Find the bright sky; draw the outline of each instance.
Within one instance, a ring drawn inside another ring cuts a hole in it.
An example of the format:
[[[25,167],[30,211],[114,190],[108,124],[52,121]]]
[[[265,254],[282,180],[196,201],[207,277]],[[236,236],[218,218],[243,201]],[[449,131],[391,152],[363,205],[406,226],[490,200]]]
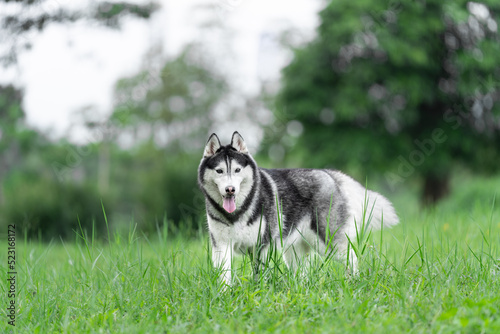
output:
[[[258,77],[277,78],[280,69],[287,61],[287,54],[266,42],[265,33],[276,33],[287,27],[296,29],[301,36],[309,37],[313,35],[317,22],[317,13],[323,4],[322,0],[296,0],[292,2],[283,0],[218,0],[212,1],[205,0],[159,1],[162,7],[150,21],[126,19],[121,30],[102,29],[81,23],[69,26],[52,24],[42,34],[34,35],[32,50],[22,53],[16,66],[7,70],[0,68],[0,83],[13,83],[25,89],[25,107],[28,123],[32,126],[48,132],[54,137],[67,136],[74,141],[80,141],[83,135],[81,127],[70,127],[76,121],[73,114],[86,106],[93,106],[103,117],[111,111],[113,86],[117,79],[137,73],[143,63],[145,53],[153,46],[162,41],[165,55],[174,57],[188,43],[194,40],[201,40],[215,50],[229,48],[233,55],[227,59],[235,87],[247,93],[258,92]],[[206,34],[199,24],[209,19],[222,23],[225,27],[222,34]],[[51,6],[85,6],[89,0],[47,0]],[[204,11],[197,9],[201,4],[211,4],[213,9]],[[226,55],[221,54],[220,62],[224,63]]]

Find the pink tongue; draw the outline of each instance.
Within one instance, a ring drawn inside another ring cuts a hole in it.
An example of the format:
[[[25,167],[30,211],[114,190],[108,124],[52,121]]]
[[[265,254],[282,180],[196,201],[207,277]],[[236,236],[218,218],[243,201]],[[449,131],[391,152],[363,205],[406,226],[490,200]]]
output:
[[[233,196],[229,197],[224,197],[223,203],[223,207],[227,212],[231,213],[236,210],[235,197]]]

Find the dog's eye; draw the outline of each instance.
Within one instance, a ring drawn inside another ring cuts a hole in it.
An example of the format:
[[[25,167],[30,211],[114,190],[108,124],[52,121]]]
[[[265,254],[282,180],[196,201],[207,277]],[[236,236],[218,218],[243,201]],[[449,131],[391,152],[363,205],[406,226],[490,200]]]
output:
[[[223,170],[222,169],[218,169],[215,171],[219,174],[222,174],[223,172]]]
[[[239,168],[235,169],[235,173],[239,173],[241,170],[242,169]]]

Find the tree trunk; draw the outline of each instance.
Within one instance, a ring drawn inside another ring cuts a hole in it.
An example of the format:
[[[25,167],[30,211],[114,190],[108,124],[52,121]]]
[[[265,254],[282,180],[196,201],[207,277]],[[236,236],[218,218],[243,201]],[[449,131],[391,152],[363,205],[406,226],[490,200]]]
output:
[[[440,200],[449,195],[450,190],[449,187],[449,177],[447,176],[426,175],[424,181],[422,196],[422,202],[424,206],[433,206]]]

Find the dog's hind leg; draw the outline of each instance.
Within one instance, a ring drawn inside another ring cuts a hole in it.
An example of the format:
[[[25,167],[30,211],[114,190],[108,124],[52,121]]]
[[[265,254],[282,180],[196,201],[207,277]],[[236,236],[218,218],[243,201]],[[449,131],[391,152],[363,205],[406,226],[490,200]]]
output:
[[[356,275],[358,272],[358,259],[354,250],[348,239],[346,234],[336,236],[334,254],[335,258],[340,262],[345,263],[348,273]]]
[[[289,245],[284,246],[283,252],[285,263],[290,270],[294,273],[299,272],[304,275],[309,264],[308,257],[308,253],[310,252],[310,248],[305,241],[300,239],[297,240]]]

